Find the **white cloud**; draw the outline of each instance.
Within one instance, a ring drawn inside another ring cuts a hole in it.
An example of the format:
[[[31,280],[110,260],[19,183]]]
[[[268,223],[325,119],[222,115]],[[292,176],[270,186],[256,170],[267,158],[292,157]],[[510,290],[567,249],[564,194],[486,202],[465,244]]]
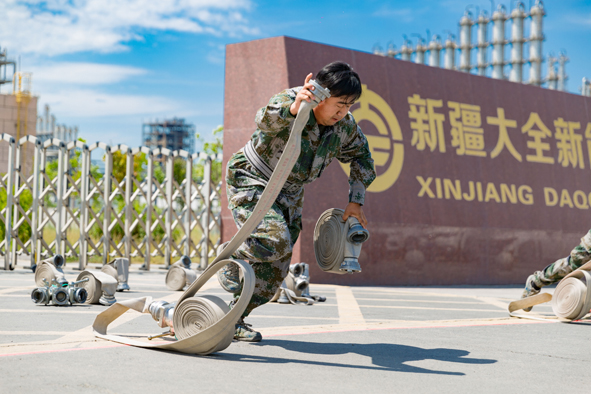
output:
[[[570,24],[579,25],[576,27],[591,27],[591,15],[579,14],[567,14],[569,15],[564,15],[562,19],[565,23]]]
[[[145,69],[133,67],[117,65],[79,62],[55,62],[38,65],[27,68],[32,72],[34,82],[44,85],[47,83],[63,83],[85,85],[93,85],[117,83],[134,76],[143,75],[149,73]]]
[[[383,5],[372,15],[375,17],[390,18],[400,20],[406,22],[412,22],[414,19],[415,12],[409,8],[398,9],[394,9],[387,5]]]
[[[173,100],[165,97],[155,96],[116,94],[107,93],[90,89],[73,88],[56,91],[52,91],[44,92],[41,97],[42,104],[50,104],[52,113],[59,114],[59,117],[76,117],[80,118],[89,117],[101,117],[127,115],[161,116],[164,114],[176,113],[183,105]]]
[[[243,34],[257,34],[257,29],[250,26],[243,14],[251,8],[250,0],[44,0],[2,0],[0,4],[0,13],[3,17],[0,26],[0,38],[4,47],[18,48],[21,53],[38,54],[50,56],[85,51],[110,52],[125,50],[129,41],[142,39],[142,33],[149,31],[169,31],[237,36]]]

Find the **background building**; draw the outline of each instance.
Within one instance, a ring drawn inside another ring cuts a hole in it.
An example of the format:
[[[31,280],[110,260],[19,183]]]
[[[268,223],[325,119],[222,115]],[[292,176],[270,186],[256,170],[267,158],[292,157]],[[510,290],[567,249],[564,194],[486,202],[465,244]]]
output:
[[[186,123],[184,119],[176,118],[167,120],[144,123],[142,126],[142,137],[143,145],[151,149],[164,148],[172,150],[184,150],[193,153],[194,143],[195,125]]]
[[[0,134],[4,133],[13,136],[17,141],[27,135],[35,135],[35,126],[37,115],[37,97],[34,97],[31,92],[31,73],[16,72],[16,62],[12,60],[8,59],[5,48],[0,54],[0,89],[6,84],[12,83],[12,92],[8,93],[0,94]],[[0,173],[6,173],[8,166],[8,143],[0,143]],[[33,147],[31,144],[27,144],[23,153],[23,158],[32,155]],[[23,160],[25,173],[29,172],[32,166],[32,160]],[[14,78],[9,78],[14,75]]]
[[[77,140],[78,136],[78,126],[71,127],[64,124],[57,124],[55,115],[50,113],[50,106],[46,104],[44,108],[44,112],[43,116],[37,116],[37,138],[44,142],[45,141],[52,138],[56,138],[66,143]]]

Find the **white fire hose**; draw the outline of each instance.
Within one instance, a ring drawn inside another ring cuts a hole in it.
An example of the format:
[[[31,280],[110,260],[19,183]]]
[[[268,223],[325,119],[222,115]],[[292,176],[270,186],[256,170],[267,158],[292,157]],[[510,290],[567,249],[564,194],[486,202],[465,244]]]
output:
[[[128,284],[129,272],[129,260],[126,258],[117,258],[109,263],[104,265],[101,269],[101,271],[108,274],[114,278],[117,282],[116,291],[120,292],[126,290],[131,290]]]
[[[270,302],[275,302],[283,304],[298,304],[313,305],[314,301],[321,302],[326,301],[326,297],[314,295],[310,295],[309,288],[310,281],[309,268],[308,264],[304,263],[298,263],[290,266],[288,275]]]
[[[116,258],[111,262],[102,266],[101,271],[93,270],[85,270],[78,275],[78,281],[88,278],[89,279],[80,285],[87,290],[88,294],[87,303],[92,304],[101,304],[107,306],[113,305],[116,302],[115,293],[117,291],[131,290],[128,284],[129,270],[129,260],[126,258]]]
[[[314,232],[314,249],[317,262],[322,271],[340,274],[352,273],[361,271],[358,259],[361,249],[361,244],[365,242],[369,239],[369,232],[363,228],[357,219],[353,217],[349,217],[346,221],[342,221],[343,210],[334,208],[325,211],[319,218],[316,224]]]
[[[529,297],[514,301],[509,304],[508,309],[510,315],[516,317],[538,320],[557,319],[550,317],[538,316],[521,313],[515,313],[520,310],[551,301],[553,311],[559,321],[569,322],[582,319],[591,312],[591,262],[589,262],[564,277],[558,284],[553,295],[546,293],[542,293]]]
[[[59,282],[67,282],[62,267],[64,263],[64,258],[59,254],[52,257],[42,261],[36,265],[35,272],[35,282],[38,287],[42,287],[47,283],[52,284],[54,279]]]
[[[233,338],[236,323],[243,313],[251,299],[254,290],[255,276],[252,267],[245,261],[231,258],[231,256],[260,223],[276,199],[299,157],[301,149],[301,133],[309,118],[310,112],[321,101],[330,96],[329,91],[312,81],[315,85],[314,95],[317,97],[310,103],[303,100],[293,125],[289,139],[264,191],[249,218],[198,279],[191,284],[180,297],[174,309],[166,307],[163,302],[152,302],[151,296],[116,303],[97,316],[93,325],[93,329],[97,337],[117,342],[141,347],[174,350],[185,353],[205,355],[228,348]],[[150,343],[114,335],[107,335],[107,326],[130,308],[146,314],[152,311],[153,317],[158,319],[161,327],[168,326],[174,331],[177,341],[171,342]],[[230,310],[220,298],[212,296],[193,297],[197,292],[216,272],[229,263],[237,264],[243,275],[243,289],[234,307]]]
[[[165,279],[166,286],[170,289],[176,291],[182,290],[185,286],[189,286],[195,281],[197,277],[197,273],[193,270],[190,269],[191,265],[190,257],[186,256],[182,256],[180,260],[170,266]]]
[[[77,282],[88,278],[88,280],[80,284],[80,287],[84,287],[88,294],[86,303],[91,304],[101,304],[107,306],[113,305],[116,302],[115,293],[117,289],[117,280],[111,275],[102,271],[94,270],[85,270],[80,273],[77,278]]]
[[[127,283],[129,271],[129,261],[125,258],[117,258],[112,262],[102,267],[101,271],[93,270],[86,270],[81,272],[75,281],[80,282],[77,286],[85,289],[89,293],[84,303],[93,304],[100,304],[108,306],[116,302],[115,295],[115,291],[130,290]],[[62,268],[64,264],[64,258],[60,255],[56,255],[51,258],[41,261],[35,268],[35,282],[38,287],[43,287],[48,284],[52,284],[54,280],[60,284],[68,283]]]

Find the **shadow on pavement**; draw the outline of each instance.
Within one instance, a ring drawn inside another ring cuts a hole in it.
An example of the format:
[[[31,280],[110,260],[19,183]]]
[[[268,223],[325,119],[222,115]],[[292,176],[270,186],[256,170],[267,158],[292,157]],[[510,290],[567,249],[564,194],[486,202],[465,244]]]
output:
[[[222,353],[218,353],[215,358],[228,361],[279,363],[297,363],[329,367],[338,367],[359,369],[382,370],[415,373],[454,375],[461,376],[466,374],[461,372],[439,371],[409,365],[405,363],[414,361],[431,360],[469,364],[493,364],[498,360],[489,359],[467,358],[469,352],[465,350],[444,348],[426,349],[410,346],[385,343],[371,344],[358,344],[324,343],[278,340],[271,339],[252,346],[260,347],[271,346],[280,347],[286,350],[314,355],[337,355],[353,353],[372,358],[373,366],[344,364],[311,360],[300,360],[292,358],[283,358]]]

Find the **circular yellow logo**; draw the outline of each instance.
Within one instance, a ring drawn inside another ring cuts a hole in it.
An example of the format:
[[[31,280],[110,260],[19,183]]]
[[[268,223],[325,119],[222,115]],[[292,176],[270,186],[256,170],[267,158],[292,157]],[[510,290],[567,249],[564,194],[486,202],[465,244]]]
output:
[[[404,148],[402,142],[402,133],[395,114],[385,100],[376,93],[368,89],[366,85],[362,85],[363,92],[358,102],[359,106],[351,113],[362,129],[367,139],[377,173],[377,177],[367,190],[378,193],[389,189],[396,181],[401,173],[404,157]],[[351,168],[349,164],[339,163],[348,176]],[[365,127],[361,122],[370,122],[374,127]],[[378,135],[367,134],[374,132],[373,128],[377,131]]]

